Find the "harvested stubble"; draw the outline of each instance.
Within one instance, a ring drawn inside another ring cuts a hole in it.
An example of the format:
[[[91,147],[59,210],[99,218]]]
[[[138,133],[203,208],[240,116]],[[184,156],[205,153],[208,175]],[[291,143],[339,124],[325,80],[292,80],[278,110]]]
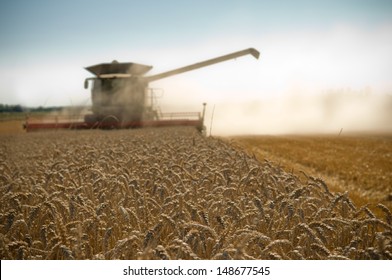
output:
[[[392,217],[388,208],[378,205],[385,214],[385,219],[378,219],[367,207],[357,208],[345,194],[332,194],[323,181],[309,176],[306,183],[266,161],[260,162],[219,139],[207,138],[188,128],[112,131],[55,132],[2,136],[0,150],[1,198],[0,259],[392,259]]]

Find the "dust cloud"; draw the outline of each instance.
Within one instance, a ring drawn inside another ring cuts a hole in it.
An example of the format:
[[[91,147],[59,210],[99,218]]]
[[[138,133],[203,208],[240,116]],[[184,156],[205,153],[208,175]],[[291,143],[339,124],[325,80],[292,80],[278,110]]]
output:
[[[335,90],[312,96],[299,94],[282,96],[275,98],[264,99],[242,102],[224,102],[216,104],[213,112],[213,105],[210,105],[206,118],[207,132],[211,131],[212,135],[267,134],[308,134],[329,133],[333,134],[346,133],[392,133],[392,95],[378,95],[374,94]]]

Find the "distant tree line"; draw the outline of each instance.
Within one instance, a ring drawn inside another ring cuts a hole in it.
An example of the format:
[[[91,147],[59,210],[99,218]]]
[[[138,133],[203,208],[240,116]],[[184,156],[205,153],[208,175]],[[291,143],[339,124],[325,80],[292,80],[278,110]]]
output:
[[[0,104],[0,112],[22,112],[24,111],[22,106],[20,105],[14,105]]]
[[[25,107],[21,105],[16,105],[0,104],[0,113],[9,113],[16,112],[14,113],[23,112],[49,112],[58,111],[62,109],[63,107],[58,106],[46,107],[38,106],[40,107]]]

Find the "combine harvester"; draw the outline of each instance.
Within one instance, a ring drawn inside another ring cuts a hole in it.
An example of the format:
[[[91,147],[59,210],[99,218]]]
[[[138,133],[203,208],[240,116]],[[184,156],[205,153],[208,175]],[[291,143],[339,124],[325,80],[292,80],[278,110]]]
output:
[[[222,56],[151,76],[143,76],[153,67],[135,63],[119,63],[116,61],[91,66],[86,68],[90,72],[96,76],[85,80],[84,86],[87,90],[90,81],[92,84],[92,89],[91,93],[92,103],[92,113],[84,116],[84,120],[70,121],[69,119],[61,120],[57,117],[52,121],[27,119],[24,125],[27,132],[38,130],[51,129],[87,129],[100,128],[104,129],[121,128],[155,127],[174,126],[191,126],[196,128],[200,131],[204,131],[205,102],[202,112],[168,113],[162,113],[154,106],[154,94],[153,90],[149,88],[149,83],[165,78],[225,61],[249,54],[258,59],[260,53],[254,47]]]

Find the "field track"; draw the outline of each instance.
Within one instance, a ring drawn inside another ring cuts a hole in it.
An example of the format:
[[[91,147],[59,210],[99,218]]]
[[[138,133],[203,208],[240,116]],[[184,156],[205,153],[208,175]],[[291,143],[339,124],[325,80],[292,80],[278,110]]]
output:
[[[359,206],[352,202],[347,193],[333,193],[324,181],[307,174],[301,178],[268,161],[261,161],[225,141],[201,136],[194,129],[184,128],[148,129],[113,131],[66,131],[1,135],[0,156],[0,259],[392,259],[392,213],[383,204],[373,205],[382,214],[376,215],[369,206]]]

